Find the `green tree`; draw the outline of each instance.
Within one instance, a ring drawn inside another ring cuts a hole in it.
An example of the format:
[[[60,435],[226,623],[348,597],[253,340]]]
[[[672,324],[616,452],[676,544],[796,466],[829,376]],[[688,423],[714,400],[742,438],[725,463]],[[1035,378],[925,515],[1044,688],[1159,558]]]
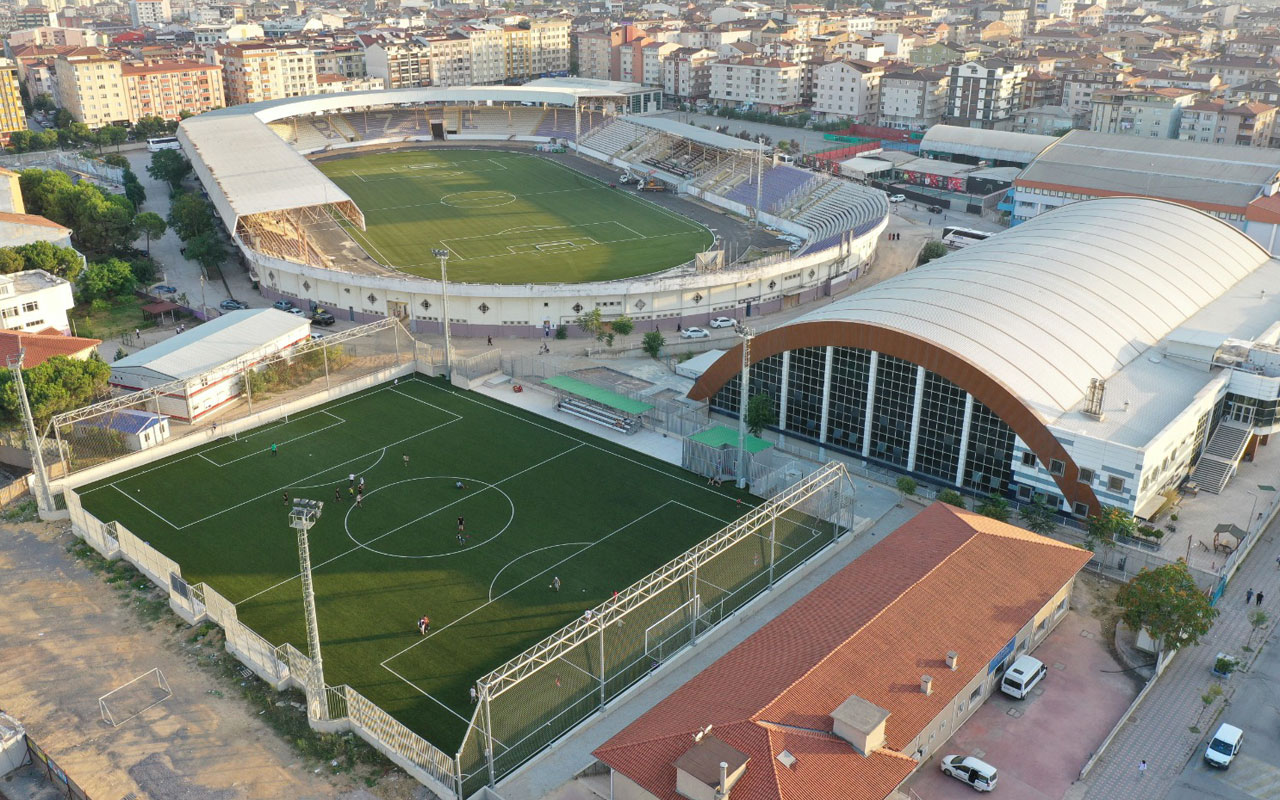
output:
[[[227,258],[228,252],[221,238],[214,232],[210,231],[188,240],[186,246],[186,257],[200,264],[207,272],[216,267],[220,267]]]
[[[940,241],[928,241],[921,250],[918,259],[917,265],[922,265],[947,254],[948,250],[944,244]]]
[[[160,136],[168,132],[169,128],[165,120],[158,116],[146,116],[139,119],[134,125],[132,131],[136,139],[143,140]]]
[[[65,173],[55,170],[33,169],[21,171],[19,181],[27,213],[44,216],[48,216],[58,195],[73,188],[70,177]]]
[[[112,258],[101,262],[89,264],[80,276],[79,289],[82,299],[90,301],[97,299],[108,299],[129,293],[136,287],[136,281],[130,263],[117,258]]]
[[[99,130],[98,135],[99,145],[114,146],[119,150],[119,146],[125,142],[128,136],[128,131],[126,128],[114,125],[108,125]]]
[[[1053,532],[1057,528],[1056,516],[1053,510],[1037,497],[1030,503],[1022,507],[1019,512],[1019,517],[1027,528],[1032,532],[1043,535]]]
[[[130,265],[136,280],[139,285],[148,285],[154,282],[159,272],[158,265],[153,259],[148,256],[142,256],[129,259]]]
[[[188,241],[202,234],[212,232],[215,227],[213,208],[210,203],[194,193],[182,193],[173,200],[168,220],[169,224],[183,241]]]
[[[150,242],[153,238],[157,239],[163,236],[168,226],[164,219],[159,215],[153,212],[143,212],[136,215],[134,222],[135,227],[139,234],[145,236],[146,242],[146,253],[150,255]]]
[[[967,507],[963,496],[958,492],[952,489],[944,489],[937,494],[936,499],[941,502],[963,509]]]
[[[900,476],[896,481],[896,487],[904,497],[913,496],[917,493],[918,483],[912,478],[908,476]]]
[[[755,436],[760,436],[765,427],[777,424],[777,414],[772,397],[767,394],[761,393],[751,396],[748,400],[746,414],[746,423],[748,431]]]
[[[32,98],[32,107],[34,111],[43,112],[49,112],[56,109],[56,105],[49,93],[41,93]]]
[[[625,337],[634,331],[635,326],[633,321],[629,316],[623,315],[609,323],[609,326],[615,334]]]
[[[574,322],[578,328],[607,346],[612,347],[615,337],[615,333],[603,319],[602,314],[599,308],[594,308],[579,315]]]
[[[11,131],[8,149],[15,153],[24,153],[30,151],[33,132],[28,130]]]
[[[123,175],[124,194],[133,206],[135,210],[140,209],[146,198],[145,188],[141,184],[136,175],[132,170],[125,168]]]
[[[43,427],[52,415],[81,407],[108,394],[107,382],[111,367],[95,356],[83,360],[60,356],[55,356],[32,368],[22,370],[28,397],[37,426]],[[20,421],[19,400],[10,370],[0,370],[0,419],[15,425]]]
[[[1133,631],[1144,629],[1167,649],[1172,650],[1197,643],[1208,631],[1219,612],[1199,588],[1183,560],[1153,569],[1143,569],[1118,591],[1116,601],[1122,610],[1122,618]]]
[[[192,170],[190,162],[178,150],[161,150],[154,153],[147,168],[147,173],[157,180],[168,183],[173,189],[179,188],[186,177]]]
[[[1086,534],[1086,546],[1091,550],[1096,550],[1099,545],[1106,547],[1114,547],[1117,535],[1132,537],[1136,534],[1136,523],[1132,515],[1112,506],[1104,506],[1099,513],[1088,518]]]
[[[40,269],[74,283],[84,265],[80,254],[70,247],[62,247],[46,241],[39,241],[15,247],[15,252],[22,257],[26,269]]]
[[[74,117],[66,108],[61,108],[56,111],[54,118],[54,126],[59,129],[64,129],[74,123]]]
[[[6,247],[0,249],[0,274],[9,274],[21,271],[25,269],[25,261],[15,248]]]
[[[1011,511],[1009,502],[1004,498],[995,494],[990,494],[975,506],[975,511],[980,514],[1006,523],[1011,518]]]
[[[642,340],[642,350],[656,360],[659,356],[662,349],[665,345],[665,338],[660,331],[650,331],[645,333]]]

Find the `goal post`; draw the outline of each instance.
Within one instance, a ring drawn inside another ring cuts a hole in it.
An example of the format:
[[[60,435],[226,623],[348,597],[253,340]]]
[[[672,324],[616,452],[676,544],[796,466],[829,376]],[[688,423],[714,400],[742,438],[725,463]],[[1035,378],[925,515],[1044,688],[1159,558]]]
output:
[[[666,614],[646,628],[644,634],[644,652],[646,657],[661,662],[675,650],[687,643],[687,638],[680,638],[670,650],[666,647],[683,632],[690,629],[693,621],[699,613],[700,595],[695,595]]]
[[[118,727],[171,697],[172,692],[166,678],[160,668],[156,667],[108,692],[99,698],[100,715],[103,721],[114,728]]]

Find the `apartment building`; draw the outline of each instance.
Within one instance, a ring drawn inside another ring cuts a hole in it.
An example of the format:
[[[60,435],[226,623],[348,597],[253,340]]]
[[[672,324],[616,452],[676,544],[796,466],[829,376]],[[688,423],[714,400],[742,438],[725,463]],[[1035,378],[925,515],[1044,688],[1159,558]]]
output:
[[[495,26],[466,26],[459,31],[468,38],[470,46],[472,82],[476,84],[489,84],[502,83],[508,76],[508,32],[503,28]],[[522,63],[527,59],[518,53],[511,59],[511,63]],[[521,37],[525,40],[524,50],[527,51],[527,37]],[[516,48],[522,46],[517,41]]]
[[[682,47],[672,53],[662,62],[663,70],[663,91],[668,97],[684,102],[705,99],[710,95],[711,75],[711,64],[717,60],[716,51],[705,48]]]
[[[977,128],[1007,130],[1023,96],[1023,84],[1028,74],[1026,65],[994,59],[984,61],[976,61],[950,66],[948,73],[949,84],[947,98],[946,121],[951,124]]]
[[[426,45],[429,62],[429,77],[430,85],[439,86],[464,86],[472,84],[471,61],[471,41],[461,34],[451,33],[418,38],[419,42]]]
[[[562,18],[533,19],[530,23],[530,47],[532,52],[528,77],[536,77],[569,72],[572,24],[570,20]]]
[[[348,79],[364,78],[368,75],[364,50],[352,44],[346,44],[320,48],[313,51],[317,75],[323,74],[336,75]]]
[[[1015,38],[1021,38],[1027,33],[1029,12],[1027,8],[1017,8],[1009,6],[996,5],[982,9],[979,15],[980,19],[986,21],[997,21],[1002,22],[1009,27],[1010,31]]]
[[[1123,89],[1101,90],[1095,92],[1090,119],[1090,130],[1095,132],[1159,138],[1178,139],[1181,128],[1181,117],[1183,109],[1193,104],[1199,94],[1192,90],[1174,88],[1153,89]]]
[[[682,49],[678,43],[668,42],[651,41],[644,46],[642,54],[642,73],[638,82],[645,86],[660,87],[664,86],[664,71],[663,62],[673,53]]]
[[[621,70],[620,47],[644,36],[644,30],[634,25],[626,25],[611,29],[594,29],[573,34],[572,44],[576,53],[577,73],[580,77],[603,80],[620,80]],[[707,46],[703,44],[694,45],[682,40],[681,44],[687,46]]]
[[[133,26],[160,27],[173,21],[173,15],[170,0],[130,0],[129,4],[130,18]]]
[[[85,28],[65,27],[39,27],[23,30],[14,30],[9,33],[6,41],[10,51],[23,45],[88,47],[93,46],[103,47],[109,43],[109,37],[103,33]]]
[[[857,124],[878,124],[881,104],[881,85],[885,72],[884,67],[870,62],[855,60],[840,60],[827,63],[814,69],[813,111],[831,118],[847,118]]]
[[[0,58],[0,145],[6,146],[9,144],[10,134],[14,132],[27,129],[25,113],[21,99],[20,84],[17,65],[12,59]]]
[[[1073,116],[1082,120],[1087,120],[1091,113],[1095,91],[1121,88],[1127,75],[1114,69],[1089,69],[1069,72],[1062,75],[1062,103]]]
[[[367,75],[382,79],[387,89],[393,89],[431,85],[431,60],[432,44],[413,42],[381,42],[369,46],[365,51]],[[469,55],[469,43],[467,49]]]
[[[1268,147],[1274,131],[1278,107],[1259,102],[1244,103],[1233,106],[1221,100],[1207,100],[1191,104],[1182,110],[1178,139],[1188,141],[1256,147]]]
[[[183,60],[138,64],[122,64],[121,74],[128,100],[129,120],[134,121],[145,116],[157,116],[167,120],[179,120],[181,112],[201,113],[226,106],[221,69],[215,65]]]
[[[228,43],[214,47],[214,55],[221,65],[226,104],[233,105],[290,97],[306,96],[317,93],[316,58],[310,48],[302,44]]]
[[[12,29],[24,29],[40,27],[55,27],[57,23],[57,13],[43,6],[36,5],[34,6],[19,7],[13,16]]]
[[[790,62],[749,58],[713,62],[710,66],[710,98],[718,104],[741,108],[749,107],[772,113],[779,113],[795,109],[800,105],[804,66]]]
[[[54,63],[54,70],[58,92],[58,105],[68,111],[77,120],[95,129],[111,123],[130,121],[129,104],[122,74],[122,62],[96,48],[78,48],[58,55]]]
[[[948,76],[942,72],[930,70],[891,69],[884,74],[880,86],[880,125],[905,130],[924,130],[940,123],[946,107]]]

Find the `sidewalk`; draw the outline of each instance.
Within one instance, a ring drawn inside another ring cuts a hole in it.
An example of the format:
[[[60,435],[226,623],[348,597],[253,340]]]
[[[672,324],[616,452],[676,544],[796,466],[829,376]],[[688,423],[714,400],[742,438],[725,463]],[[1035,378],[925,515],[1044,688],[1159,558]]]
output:
[[[1218,651],[1253,657],[1258,654],[1241,651],[1251,632],[1248,616],[1259,607],[1244,604],[1244,594],[1249,587],[1273,599],[1260,608],[1271,615],[1271,621],[1254,634],[1255,645],[1267,638],[1278,617],[1276,599],[1280,599],[1280,571],[1274,566],[1280,550],[1276,535],[1280,530],[1280,522],[1273,520],[1218,602],[1220,617],[1198,646],[1186,648],[1176,656],[1084,782],[1087,800],[1111,800],[1122,797],[1131,800],[1160,800],[1172,789],[1221,705],[1233,695],[1236,685],[1230,680],[1223,682],[1224,695],[1207,710],[1199,697],[1216,681],[1210,671]],[[1140,777],[1138,766],[1143,759],[1149,764],[1145,776]],[[1201,733],[1194,733],[1189,729],[1198,722]]]

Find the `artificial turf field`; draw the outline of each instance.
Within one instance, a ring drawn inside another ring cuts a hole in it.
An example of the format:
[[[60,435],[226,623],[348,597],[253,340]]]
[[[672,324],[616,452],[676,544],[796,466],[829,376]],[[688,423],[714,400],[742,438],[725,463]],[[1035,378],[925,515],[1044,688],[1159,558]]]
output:
[[[685,262],[712,245],[713,235],[705,228],[638,196],[634,189],[612,188],[543,156],[502,151],[446,149],[406,151],[355,156],[317,162],[316,166],[347,192],[365,214],[367,230],[347,229],[374,259],[412,274],[439,279],[440,269],[431,249],[446,249],[451,252],[448,265],[451,280],[478,283],[580,282],[618,279],[656,272]]]
[[[239,619],[276,646],[287,641],[306,652],[296,541],[284,496],[325,500],[324,512],[310,537],[326,683],[350,685],[433,743],[453,753],[473,711],[468,692],[474,681],[740,516],[755,499],[728,487],[714,488],[680,468],[475,393],[458,391],[437,381],[411,378],[373,388],[270,425],[109,478],[80,490],[82,506],[103,521],[115,520],[179,563],[187,582],[205,582],[237,606]],[[350,472],[367,482],[362,508],[355,508],[348,490]],[[807,528],[785,533],[779,525],[780,548],[800,554],[784,541],[793,534],[807,543],[813,535]],[[766,538],[739,557],[769,558]],[[421,638],[414,624],[423,613],[431,616],[431,634]],[[465,517],[466,544],[457,542],[457,517]],[[558,594],[549,587],[554,575],[563,582]]]

